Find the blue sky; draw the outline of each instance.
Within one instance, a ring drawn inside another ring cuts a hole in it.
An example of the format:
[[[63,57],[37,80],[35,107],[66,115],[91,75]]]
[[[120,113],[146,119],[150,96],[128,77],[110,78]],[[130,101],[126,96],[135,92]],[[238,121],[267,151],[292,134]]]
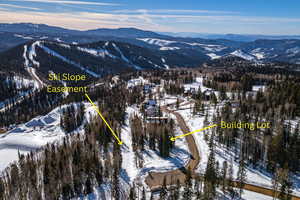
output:
[[[300,0],[185,0],[110,0],[101,1],[93,0],[0,0],[0,23],[11,23],[22,22],[41,23],[75,29],[85,30],[89,29],[102,28],[134,27],[153,31],[176,32],[220,33],[255,34],[292,35],[300,34]]]

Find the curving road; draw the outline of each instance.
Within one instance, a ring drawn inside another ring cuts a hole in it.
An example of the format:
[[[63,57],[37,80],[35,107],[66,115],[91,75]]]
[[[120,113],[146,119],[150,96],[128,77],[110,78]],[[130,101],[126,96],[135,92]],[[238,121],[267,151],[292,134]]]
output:
[[[166,185],[173,185],[177,183],[178,182],[181,184],[185,182],[186,178],[186,172],[188,168],[192,173],[195,170],[200,161],[200,157],[197,146],[195,142],[194,137],[190,135],[186,137],[185,138],[188,144],[189,151],[191,155],[191,159],[189,161],[186,166],[179,169],[173,170],[166,172],[149,172],[149,173],[145,180],[146,184],[150,187],[151,190],[155,190],[160,188],[164,184],[164,180]],[[166,106],[162,106],[162,111],[170,113],[174,115],[175,115],[177,121],[179,125],[182,132],[185,133],[191,132],[189,128],[186,124],[182,116],[178,113],[174,111],[169,110]]]
[[[200,161],[200,157],[199,153],[198,148],[192,135],[185,136],[191,156],[191,158],[185,167],[178,169],[165,172],[149,172],[149,173],[145,180],[146,183],[152,191],[159,190],[163,185],[165,181],[166,186],[175,185],[178,181],[181,185],[185,182],[187,169],[191,171],[193,177],[198,176],[194,171],[198,165]],[[246,190],[265,195],[273,197],[274,192],[272,189],[246,183],[244,186],[244,190]],[[190,130],[182,116],[178,113],[174,111],[168,109],[167,106],[163,106],[161,111],[174,114],[182,132],[187,134]],[[300,197],[293,195],[292,196],[291,200],[300,200]],[[234,181],[234,187],[237,187],[237,181]],[[190,103],[192,102],[187,102]]]

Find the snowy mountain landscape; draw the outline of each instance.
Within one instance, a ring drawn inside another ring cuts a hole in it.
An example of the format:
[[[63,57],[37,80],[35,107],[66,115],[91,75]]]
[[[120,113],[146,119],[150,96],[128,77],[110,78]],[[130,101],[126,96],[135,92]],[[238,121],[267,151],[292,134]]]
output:
[[[0,2],[0,200],[300,200],[300,37],[297,31],[300,17],[293,7],[275,16],[276,0],[266,8],[258,2],[246,2],[242,4],[207,1],[200,2],[152,2],[146,6],[144,1],[116,2],[105,2],[82,0],[33,0],[4,2]],[[278,8],[285,9],[282,2]],[[289,11],[296,16],[288,16]]]
[[[200,63],[229,55],[233,55],[247,60],[268,62],[273,61],[279,61],[300,64],[299,51],[300,43],[298,39],[279,39],[273,40],[263,39],[259,39],[249,42],[243,42],[231,40],[217,39],[186,38],[182,37],[174,37],[137,29],[103,29],[84,31],[78,31],[43,25],[25,24],[0,24],[0,34],[9,39],[10,43],[6,40],[0,42],[0,50],[4,51],[7,49],[22,43],[34,40],[44,40],[65,43],[72,45],[91,43],[101,40],[105,40],[119,42],[123,42],[153,50],[158,54],[177,56],[181,56],[184,59],[195,59],[195,56],[191,57],[187,55],[197,55],[195,62]],[[193,66],[196,64],[192,62],[188,65]]]

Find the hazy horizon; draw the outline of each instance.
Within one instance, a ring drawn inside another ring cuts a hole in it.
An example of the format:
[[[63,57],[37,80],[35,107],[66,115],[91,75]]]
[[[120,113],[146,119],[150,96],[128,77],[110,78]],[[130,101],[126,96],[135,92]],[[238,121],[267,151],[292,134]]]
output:
[[[241,3],[237,0],[229,0],[225,2],[221,2],[217,0],[203,1],[189,0],[184,2],[177,0],[172,1],[172,4],[156,0],[152,1],[130,0],[118,0],[101,2],[94,0],[0,0],[0,23],[35,23],[61,27],[70,29],[83,30],[87,30],[101,28],[113,28],[130,27],[157,32],[168,32],[177,33],[182,32],[189,33],[212,34],[239,34],[262,35],[300,35],[300,2],[292,0],[288,0],[283,3],[279,0],[272,0],[272,6],[263,2],[256,0]]]

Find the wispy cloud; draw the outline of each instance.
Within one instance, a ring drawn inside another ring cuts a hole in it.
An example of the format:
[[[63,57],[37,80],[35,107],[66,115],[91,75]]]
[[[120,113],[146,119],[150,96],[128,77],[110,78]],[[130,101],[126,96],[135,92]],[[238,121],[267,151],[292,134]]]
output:
[[[21,2],[34,2],[45,3],[62,4],[79,5],[87,5],[104,6],[118,6],[121,4],[109,3],[99,2],[83,1],[77,1],[61,0],[12,0],[10,1]]]
[[[5,8],[0,8],[0,11],[9,11],[9,9]]]
[[[134,14],[143,13],[147,13],[152,14],[150,13],[157,14],[159,13],[162,14],[166,13],[171,14],[239,14],[239,12],[229,11],[208,10],[199,10],[181,9],[137,9],[133,10],[126,9],[122,10],[117,10],[111,11],[115,13]]]
[[[124,15],[119,15],[103,13],[92,13],[88,12],[72,13],[55,13],[33,12],[19,12],[12,14],[12,12],[0,11],[0,23],[18,23],[25,22],[38,23],[42,23],[54,26],[58,26],[66,28],[70,28],[74,29],[83,30],[99,28],[110,28],[129,27],[133,27],[150,30],[162,30],[169,31],[168,27],[158,24],[152,22],[151,19],[147,19],[143,16],[139,15],[134,16]]]
[[[0,6],[11,8],[18,8],[22,9],[37,10],[42,10],[40,8],[32,7],[21,6],[17,5],[9,4],[0,4]]]
[[[259,16],[246,16],[238,14],[232,14],[203,13],[202,12],[193,10],[183,13],[179,10],[168,12],[165,10],[163,11],[167,13],[154,12],[150,12],[146,9],[141,9],[136,13],[122,12],[118,11],[88,12],[79,11],[67,12],[62,11],[54,13],[50,12],[26,11],[25,10],[16,12],[8,11],[0,11],[0,22],[9,23],[27,22],[36,23],[41,23],[68,28],[83,30],[99,28],[109,28],[132,27],[156,31],[167,31],[176,32],[184,30],[188,32],[203,32],[226,33],[232,32],[239,33],[272,34],[285,34],[289,33],[296,34],[300,34],[300,18],[267,17]],[[278,23],[285,27],[286,29],[278,28]],[[69,5],[73,7],[77,5]]]

